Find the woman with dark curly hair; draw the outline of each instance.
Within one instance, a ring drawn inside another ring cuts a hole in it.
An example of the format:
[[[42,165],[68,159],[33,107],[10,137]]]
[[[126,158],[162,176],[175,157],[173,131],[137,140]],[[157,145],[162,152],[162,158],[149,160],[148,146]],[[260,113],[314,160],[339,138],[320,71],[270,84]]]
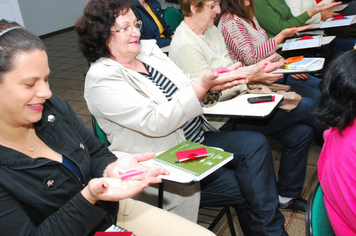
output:
[[[355,174],[356,166],[356,73],[355,69],[356,61],[356,51],[354,50],[343,54],[332,62],[329,66],[324,78],[320,83],[321,94],[317,116],[320,120],[332,127],[324,132],[324,138],[325,142],[319,159],[318,168],[318,173],[321,186],[324,193],[325,204],[332,227],[336,235],[356,235],[356,216],[355,212],[356,206],[356,194],[355,196],[356,182]]]

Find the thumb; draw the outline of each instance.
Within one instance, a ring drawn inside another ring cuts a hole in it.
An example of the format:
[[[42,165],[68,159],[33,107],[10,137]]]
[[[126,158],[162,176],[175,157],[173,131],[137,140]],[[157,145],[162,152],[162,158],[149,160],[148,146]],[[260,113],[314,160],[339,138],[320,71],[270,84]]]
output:
[[[89,185],[89,188],[91,195],[96,196],[105,192],[106,192],[109,187],[109,184],[102,178],[95,178],[91,180],[88,185]]]

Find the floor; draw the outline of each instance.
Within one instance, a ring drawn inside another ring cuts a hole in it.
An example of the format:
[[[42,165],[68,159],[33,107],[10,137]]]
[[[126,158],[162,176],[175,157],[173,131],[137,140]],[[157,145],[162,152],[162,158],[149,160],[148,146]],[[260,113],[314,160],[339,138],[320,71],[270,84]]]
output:
[[[79,51],[77,44],[77,36],[74,30],[72,30],[49,37],[43,39],[46,46],[49,59],[49,63],[51,71],[49,82],[53,93],[69,101],[71,105],[88,128],[92,129],[91,124],[91,116],[88,110],[83,96],[84,80],[84,75],[88,68],[87,62]],[[320,148],[313,143],[310,150],[306,178],[304,186],[303,197],[308,199],[311,187],[317,178],[316,170],[317,166],[317,160],[320,153]],[[291,236],[298,236],[305,235],[305,214],[290,212],[284,214],[286,220],[285,225],[286,229]],[[211,209],[201,209],[199,216],[199,224],[207,228],[220,210],[218,207]],[[225,216],[213,230],[219,236],[230,235],[230,231]],[[276,172],[278,169],[281,146],[277,143],[271,140],[271,144],[273,151],[273,155]],[[235,212],[231,209],[237,235],[242,235]]]

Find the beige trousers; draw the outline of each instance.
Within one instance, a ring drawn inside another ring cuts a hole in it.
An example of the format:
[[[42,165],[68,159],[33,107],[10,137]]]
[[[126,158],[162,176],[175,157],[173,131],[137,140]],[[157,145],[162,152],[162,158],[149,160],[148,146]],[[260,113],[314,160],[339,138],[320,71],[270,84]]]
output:
[[[119,210],[117,217],[117,226],[120,226],[132,232],[137,236],[185,236],[211,236],[216,234],[203,227],[184,218],[164,210],[152,206],[142,202],[131,199],[125,199],[120,201]]]

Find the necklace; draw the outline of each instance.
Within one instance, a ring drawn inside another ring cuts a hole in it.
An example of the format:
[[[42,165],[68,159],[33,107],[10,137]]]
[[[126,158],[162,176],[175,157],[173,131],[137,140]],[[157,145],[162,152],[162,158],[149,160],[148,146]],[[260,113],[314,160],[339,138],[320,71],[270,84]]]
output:
[[[33,141],[33,136],[31,130],[30,133],[30,148],[28,149],[21,147],[18,146],[7,142],[5,141],[1,138],[0,141],[8,146],[13,147],[17,148],[15,149],[20,149],[25,151],[27,151],[25,152],[30,151],[31,153],[34,152]]]

